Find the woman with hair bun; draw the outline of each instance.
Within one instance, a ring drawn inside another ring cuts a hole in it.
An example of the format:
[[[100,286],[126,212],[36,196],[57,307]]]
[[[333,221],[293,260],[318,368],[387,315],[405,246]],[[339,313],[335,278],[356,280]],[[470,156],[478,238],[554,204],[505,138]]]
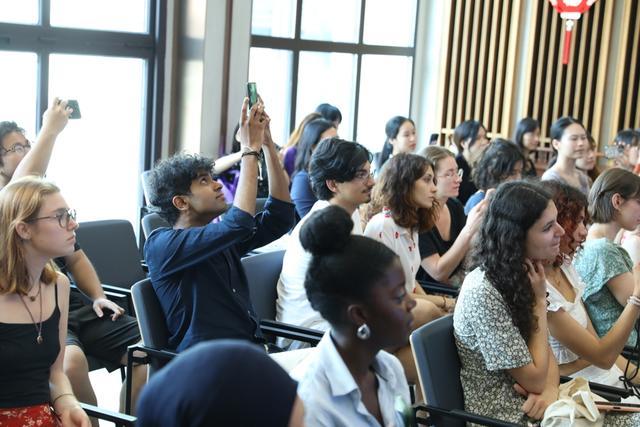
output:
[[[310,303],[331,325],[331,329],[326,333],[317,347],[317,356],[300,382],[298,392],[305,405],[305,423],[310,426],[405,426],[402,414],[395,411],[400,402],[409,406],[409,388],[400,361],[386,351],[406,346],[413,322],[412,311],[416,304],[406,291],[404,270],[396,254],[384,245],[370,238],[351,234],[353,223],[348,213],[338,206],[331,206],[312,214],[301,229],[300,238],[302,246],[313,255],[306,275],[305,286]]]

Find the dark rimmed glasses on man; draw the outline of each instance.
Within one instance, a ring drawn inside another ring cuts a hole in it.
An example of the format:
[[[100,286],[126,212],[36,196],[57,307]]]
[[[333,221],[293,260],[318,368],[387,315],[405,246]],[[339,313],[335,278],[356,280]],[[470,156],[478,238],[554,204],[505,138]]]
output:
[[[27,140],[24,144],[22,143],[17,143],[13,145],[8,149],[6,149],[2,147],[0,147],[1,150],[0,155],[5,155],[9,153],[24,154],[31,148],[31,143]]]

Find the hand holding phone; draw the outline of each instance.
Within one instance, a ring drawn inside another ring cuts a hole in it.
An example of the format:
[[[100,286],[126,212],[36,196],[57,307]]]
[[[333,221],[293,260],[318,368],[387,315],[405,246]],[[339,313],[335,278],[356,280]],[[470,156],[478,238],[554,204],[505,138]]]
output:
[[[254,82],[248,82],[247,85],[247,96],[249,99],[249,108],[253,107],[258,101],[258,96],[256,83]]]
[[[71,99],[67,101],[67,107],[71,108],[72,110],[71,115],[70,113],[69,119],[80,119],[81,115],[78,102],[77,100],[71,100]]]

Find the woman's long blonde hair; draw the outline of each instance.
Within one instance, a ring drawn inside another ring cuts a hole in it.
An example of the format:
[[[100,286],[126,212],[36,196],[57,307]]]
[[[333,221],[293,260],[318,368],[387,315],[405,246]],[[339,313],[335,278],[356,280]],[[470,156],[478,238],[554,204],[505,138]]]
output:
[[[0,294],[15,293],[27,294],[32,281],[29,276],[23,242],[16,229],[18,224],[22,222],[28,222],[36,218],[46,196],[60,192],[59,188],[52,183],[42,178],[34,176],[28,176],[10,183],[0,191]],[[42,271],[40,279],[43,283],[48,284],[55,282],[57,274],[52,262],[49,262]]]

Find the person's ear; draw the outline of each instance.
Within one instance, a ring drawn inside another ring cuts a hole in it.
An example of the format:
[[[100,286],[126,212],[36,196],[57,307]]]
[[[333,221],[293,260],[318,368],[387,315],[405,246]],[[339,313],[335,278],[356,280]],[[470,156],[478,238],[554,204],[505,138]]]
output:
[[[611,202],[612,206],[615,210],[619,210],[619,209],[625,201],[624,197],[622,196],[618,193],[614,193],[611,197]]]
[[[553,148],[557,151],[559,151],[559,149],[560,141],[556,139],[552,139],[551,143]]]
[[[352,304],[347,307],[347,314],[349,322],[356,328],[363,324],[367,323],[368,317],[365,310],[361,305],[357,304]]]
[[[462,145],[463,150],[469,150],[472,144],[472,138],[467,138],[461,142],[461,147]]]
[[[189,202],[187,196],[181,195],[177,195],[172,198],[172,204],[180,211],[184,211],[188,210],[189,206]]]
[[[337,183],[335,180],[331,179],[327,179],[326,181],[325,179],[325,184],[329,190],[333,193],[337,193],[338,192],[338,188]]]
[[[25,240],[30,240],[31,238],[31,229],[27,223],[20,221],[16,226],[16,232],[20,238],[20,239]]]

